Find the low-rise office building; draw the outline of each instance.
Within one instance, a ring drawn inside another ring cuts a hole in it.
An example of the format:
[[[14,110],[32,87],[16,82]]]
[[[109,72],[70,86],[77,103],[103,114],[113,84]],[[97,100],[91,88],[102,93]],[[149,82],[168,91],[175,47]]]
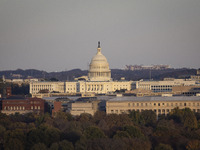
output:
[[[78,101],[73,103],[69,103],[68,106],[68,111],[66,111],[70,113],[74,116],[79,115],[83,113],[85,113],[93,115],[99,110],[100,110],[99,105],[99,103],[102,101],[98,101],[96,100],[94,101]]]
[[[135,88],[138,89],[150,90],[155,93],[172,92],[172,87],[177,86],[192,86],[197,85],[196,82],[196,81],[191,80],[179,79],[167,78],[162,81],[146,81],[140,80],[142,81],[136,81],[135,84]]]
[[[43,114],[45,111],[45,106],[46,108],[45,101],[43,99],[37,98],[28,98],[13,96],[8,97],[10,98],[2,99],[2,108],[1,112],[7,114],[7,115],[11,114],[20,113],[18,114],[32,113]]]
[[[183,96],[173,96],[171,97],[117,97],[106,101],[106,113],[109,114],[115,113],[116,114],[128,113],[133,110],[141,112],[145,110],[150,110],[154,111],[157,115],[166,115],[170,113],[173,109],[177,107],[181,109],[186,108],[190,108],[192,111],[200,113],[200,97],[198,96],[185,97]]]

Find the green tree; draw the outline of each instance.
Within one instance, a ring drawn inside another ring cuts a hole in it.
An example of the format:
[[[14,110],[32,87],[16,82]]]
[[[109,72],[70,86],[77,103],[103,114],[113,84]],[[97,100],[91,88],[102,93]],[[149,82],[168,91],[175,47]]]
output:
[[[75,144],[75,150],[87,150],[87,142],[86,138],[82,136],[79,141],[78,140]]]
[[[193,140],[189,141],[186,147],[187,150],[199,150],[200,148],[200,141],[198,140]]]
[[[160,143],[159,145],[155,147],[155,150],[173,150],[173,149],[170,145],[166,144],[164,144]]]
[[[145,110],[141,112],[141,117],[144,119],[145,125],[150,126],[154,126],[157,120],[157,117],[155,112],[151,110]]]
[[[134,111],[130,111],[129,116],[130,120],[131,119],[135,125],[140,125],[138,124],[143,125],[145,124],[144,118],[141,116],[140,112],[136,111],[132,110]]]
[[[24,146],[22,142],[23,141],[18,140],[20,139],[14,138],[9,138],[7,142],[6,143],[5,145],[4,143],[4,149],[7,150],[24,150]]]
[[[183,124],[184,122],[184,127],[191,129],[197,129],[198,125],[197,120],[194,114],[194,112],[193,112],[188,108],[186,108],[183,110],[184,114],[184,120]]]
[[[14,130],[9,130],[5,132],[4,137],[4,148],[7,149],[24,149],[26,141],[26,136],[23,131],[24,130],[16,129]]]
[[[49,150],[59,150],[59,144],[58,143],[54,143],[50,146]]]
[[[45,139],[45,143],[48,147],[54,142],[59,142],[60,140],[60,130],[56,128],[52,127],[48,127],[44,132],[46,138]]]
[[[117,131],[113,138],[115,139],[118,138],[130,138],[131,137],[128,132],[124,131]]]
[[[61,135],[61,139],[64,140],[68,140],[68,141],[73,143],[74,144],[78,141],[79,141],[82,135],[81,131],[77,130],[73,130],[71,131],[63,132]]]
[[[43,143],[38,143],[34,144],[34,146],[30,149],[33,150],[47,150],[47,148],[45,144]]]
[[[59,142],[59,150],[74,150],[74,147],[72,143],[66,140],[62,140],[64,141]]]
[[[125,131],[132,137],[140,138],[144,136],[139,128],[135,126],[125,126],[123,129],[123,131]]]
[[[84,133],[86,137],[86,138],[90,139],[101,138],[105,138],[105,136],[103,132],[97,127],[93,126],[91,126],[87,128]]]

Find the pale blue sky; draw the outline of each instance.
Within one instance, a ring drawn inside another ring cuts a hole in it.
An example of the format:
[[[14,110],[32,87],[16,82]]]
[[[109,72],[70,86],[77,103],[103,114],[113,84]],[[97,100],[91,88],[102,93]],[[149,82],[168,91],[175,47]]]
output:
[[[124,68],[125,65],[133,64],[142,64],[146,65],[157,64],[168,64],[176,68],[181,67],[200,68],[200,0],[0,0],[0,70],[7,70],[20,68],[23,69],[38,69],[48,71],[60,71],[78,68],[82,69],[86,69],[92,58],[96,53],[97,42],[101,41],[102,52],[107,58],[111,68]]]

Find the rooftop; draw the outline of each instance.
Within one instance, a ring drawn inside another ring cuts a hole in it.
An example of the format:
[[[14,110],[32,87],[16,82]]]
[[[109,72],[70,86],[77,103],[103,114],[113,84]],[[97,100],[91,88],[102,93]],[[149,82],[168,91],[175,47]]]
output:
[[[128,97],[124,96],[126,97],[116,97],[112,99],[111,99],[107,101],[139,101],[137,102],[142,101],[200,101],[200,97],[198,96],[180,96],[164,97]]]

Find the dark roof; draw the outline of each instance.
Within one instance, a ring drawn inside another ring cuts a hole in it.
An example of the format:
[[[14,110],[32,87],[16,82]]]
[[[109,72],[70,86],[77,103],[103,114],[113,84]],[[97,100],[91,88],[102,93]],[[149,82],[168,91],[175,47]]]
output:
[[[23,100],[27,99],[23,96],[8,96],[10,97],[3,99],[6,100]]]

